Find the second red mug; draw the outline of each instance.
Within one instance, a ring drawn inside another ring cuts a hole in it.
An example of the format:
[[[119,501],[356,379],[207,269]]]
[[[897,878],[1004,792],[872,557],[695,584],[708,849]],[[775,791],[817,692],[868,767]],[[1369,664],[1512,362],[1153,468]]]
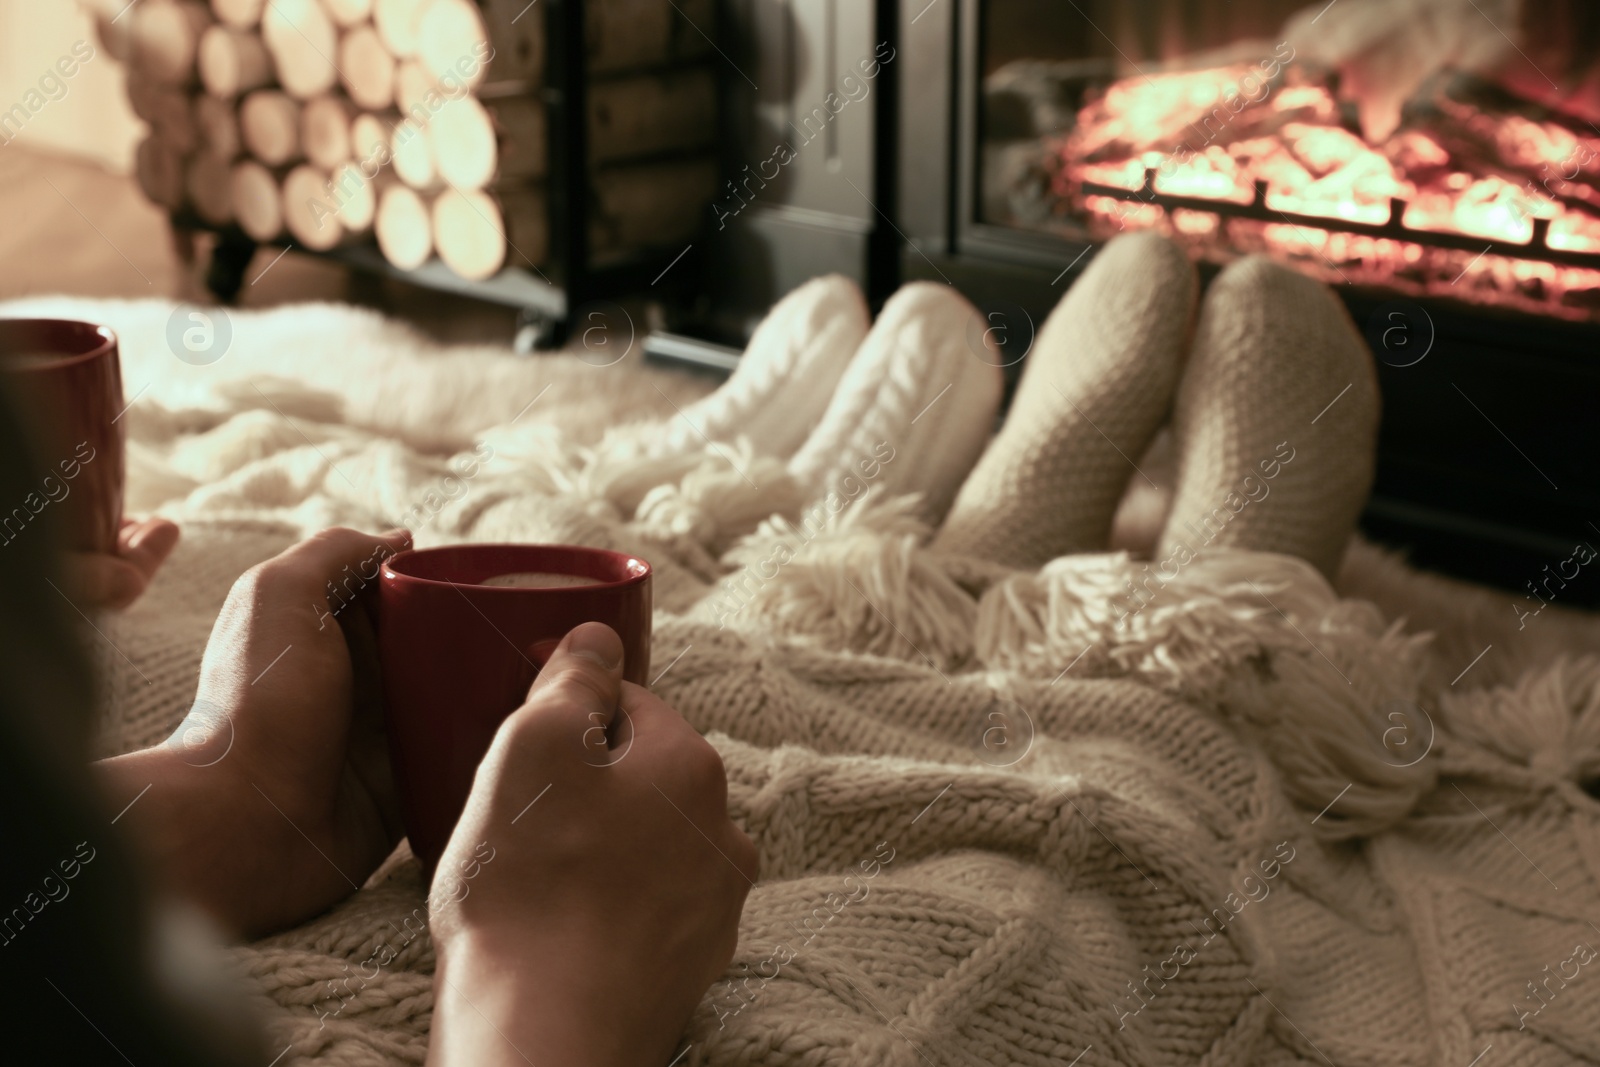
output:
[[[114,552],[121,522],[124,485],[124,436],[119,420],[124,405],[117,340],[110,328],[72,320],[0,318],[0,372],[32,433],[37,461],[42,464],[38,489],[0,515],[0,543],[9,542],[49,508],[67,549],[103,553]]]

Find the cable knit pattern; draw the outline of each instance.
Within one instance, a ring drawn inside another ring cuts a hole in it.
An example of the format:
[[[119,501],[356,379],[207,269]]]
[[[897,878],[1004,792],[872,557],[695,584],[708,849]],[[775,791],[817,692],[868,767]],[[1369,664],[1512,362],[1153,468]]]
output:
[[[1193,266],[1176,245],[1152,233],[1122,235],[1101,249],[1038,331],[1007,419],[958,495],[937,544],[944,550],[987,557],[1018,567],[1036,567],[1067,553],[1103,550],[1107,546],[1114,512],[1130,477],[1169,410],[1189,332],[1198,283]]]
[[[723,441],[747,434],[765,454],[788,460],[806,440],[829,404],[840,379],[869,330],[869,319],[865,299],[854,282],[838,274],[812,279],[783,298],[757,326],[731,378],[714,393],[683,409],[681,420],[669,420],[644,443],[652,451],[700,452],[706,440]]]
[[[664,464],[607,449],[588,424],[562,427],[563,409],[485,398],[486,412],[434,412],[466,440],[433,452],[405,443],[406,433],[352,423],[364,372],[334,358],[361,348],[335,333],[264,409],[252,390],[201,390],[187,368],[162,376],[164,309],[113,304],[72,309],[120,330],[132,380],[153,382],[130,411],[131,497],[182,520],[186,538],[145,599],[124,615],[96,619],[106,693],[101,748],[113,752],[159,741],[183,715],[210,623],[233,575],[327,521],[374,527],[411,516],[422,543],[509,538],[578,540],[641,552],[657,566],[656,689],[712,739],[728,767],[730,811],[759,846],[763,879],[748,899],[736,960],[695,1011],[682,1064],[1333,1064],[1462,1067],[1493,1044],[1486,1062],[1578,1064],[1600,1047],[1600,971],[1575,963],[1575,946],[1600,944],[1600,850],[1592,779],[1600,765],[1600,661],[1540,659],[1506,684],[1433,661],[1434,649],[1363,602],[1344,600],[1305,562],[1255,551],[1218,552],[1185,572],[1166,600],[1121,620],[1104,600],[1141,566],[1120,553],[1064,558],[1035,573],[925,547],[907,501],[859,501],[801,538],[810,497],[789,471],[752,453],[711,451]],[[433,963],[422,875],[403,845],[361,891],[302,927],[231,950],[281,1064],[421,1064],[427,1051]],[[658,372],[506,357],[482,363],[483,388],[589,395],[612,374],[615,424],[675,385]],[[1424,760],[1395,744],[1385,707],[1409,699],[1432,717]],[[790,558],[753,576],[738,610],[712,610],[724,583],[786,535]],[[1442,619],[1460,590],[1405,571]],[[1347,560],[1347,579],[1367,582],[1400,566],[1365,553]],[[413,338],[393,364],[424,369],[441,355]],[[250,316],[255,346],[301,311]],[[470,455],[480,464],[459,491],[441,485]],[[1439,645],[1481,648],[1481,632],[1460,632]],[[1284,611],[1264,610],[1252,582]]]
[[[887,302],[844,375],[822,419],[789,465],[797,480],[815,499],[850,490],[848,479],[860,481],[862,463],[887,454],[895,457],[874,482],[881,493],[920,495],[917,511],[927,522],[938,523],[985,446],[998,410],[1003,384],[999,359],[976,308],[950,286],[918,281],[904,286]]]

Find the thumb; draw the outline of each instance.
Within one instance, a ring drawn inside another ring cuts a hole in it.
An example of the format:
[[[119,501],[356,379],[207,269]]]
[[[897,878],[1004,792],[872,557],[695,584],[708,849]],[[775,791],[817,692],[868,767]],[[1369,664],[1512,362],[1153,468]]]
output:
[[[575,717],[593,723],[610,724],[620,702],[623,646],[619,636],[604,623],[588,622],[576,627],[565,636],[550,655],[529,691],[527,705],[540,713]],[[590,718],[598,712],[599,719]]]
[[[118,554],[129,562],[142,574],[148,578],[153,576],[180,541],[181,531],[176,523],[157,517],[151,517],[141,522],[125,524],[118,537]]]
[[[118,557],[99,553],[69,552],[64,554],[63,573],[70,600],[99,608],[123,609],[134,602],[143,592],[148,582],[147,576],[127,561]]]

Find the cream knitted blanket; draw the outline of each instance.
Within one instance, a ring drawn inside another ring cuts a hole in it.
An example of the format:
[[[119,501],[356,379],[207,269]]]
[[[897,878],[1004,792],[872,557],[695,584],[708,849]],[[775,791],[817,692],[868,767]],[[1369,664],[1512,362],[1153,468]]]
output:
[[[107,753],[157,742],[184,716],[211,621],[230,583],[244,568],[324,525],[412,526],[421,545],[460,540],[569,540],[637,551],[657,565],[656,690],[712,738],[727,762],[732,812],[759,846],[763,878],[748,900],[735,965],[708,993],[686,1034],[684,1063],[703,1064],[1539,1064],[1594,1062],[1600,1038],[1600,805],[1593,794],[1600,756],[1600,627],[1552,606],[1518,626],[1509,596],[1425,576],[1356,541],[1336,591],[1299,561],[1257,553],[1219,553],[1194,561],[1156,601],[1120,622],[1111,604],[1143,571],[1121,553],[1060,558],[1034,574],[931,553],[908,507],[870,492],[873,466],[895,462],[896,441],[859,458],[860,481],[807,501],[782,466],[731,440],[675,460],[653,456],[647,444],[705,384],[625,361],[602,369],[570,355],[523,360],[489,348],[443,348],[365,312],[322,306],[232,316],[233,348],[209,367],[177,361],[165,342],[170,306],[51,300],[7,307],[105,321],[122,335],[130,442],[129,507],[179,519],[185,539],[147,597],[126,615],[100,620]],[[429,1034],[431,956],[419,870],[403,846],[359,894],[302,928],[236,950],[281,1063],[420,1064]]]

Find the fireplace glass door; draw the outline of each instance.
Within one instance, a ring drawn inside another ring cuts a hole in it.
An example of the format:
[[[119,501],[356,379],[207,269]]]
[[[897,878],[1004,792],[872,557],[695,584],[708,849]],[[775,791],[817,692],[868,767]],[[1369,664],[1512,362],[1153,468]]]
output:
[[[1600,316],[1600,110],[1594,59],[1600,5],[1557,4],[1533,17],[1511,2],[1411,3],[1353,0],[984,0],[978,8],[976,147],[973,217],[980,224],[1099,242],[1125,229],[1163,230],[1212,263],[1262,251],[1327,281],[1574,319]]]

